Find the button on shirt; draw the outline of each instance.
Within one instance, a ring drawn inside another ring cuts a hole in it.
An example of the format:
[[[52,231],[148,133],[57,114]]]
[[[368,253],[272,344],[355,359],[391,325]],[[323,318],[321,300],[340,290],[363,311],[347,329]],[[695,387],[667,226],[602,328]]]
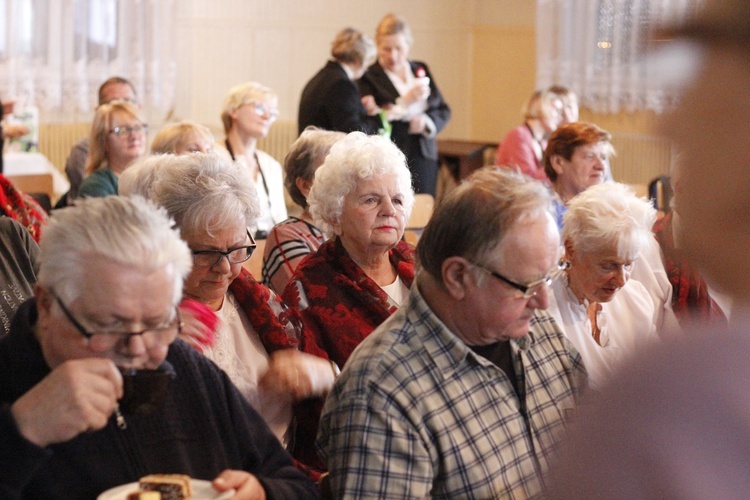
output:
[[[318,440],[318,450],[329,469],[334,497],[424,498],[489,498],[501,496],[524,498],[542,494],[541,476],[564,427],[565,419],[586,383],[586,375],[579,356],[548,314],[538,311],[532,321],[529,334],[522,339],[510,341],[519,391],[518,397],[506,375],[495,365],[475,353],[448,329],[428,307],[416,286],[412,286],[408,302],[364,341],[353,354],[326,400]]]

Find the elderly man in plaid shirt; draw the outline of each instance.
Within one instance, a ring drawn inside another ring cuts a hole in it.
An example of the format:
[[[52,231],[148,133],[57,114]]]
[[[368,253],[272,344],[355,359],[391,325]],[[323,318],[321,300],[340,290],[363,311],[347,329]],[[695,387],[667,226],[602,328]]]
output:
[[[573,409],[587,380],[580,358],[545,310],[548,302],[548,281],[558,267],[559,234],[550,210],[551,198],[542,184],[505,169],[479,172],[449,195],[434,214],[418,245],[420,270],[407,302],[356,349],[326,400],[317,446],[330,471],[330,485],[335,498],[489,498],[498,497],[527,498],[542,494],[541,476],[565,425],[566,415]]]

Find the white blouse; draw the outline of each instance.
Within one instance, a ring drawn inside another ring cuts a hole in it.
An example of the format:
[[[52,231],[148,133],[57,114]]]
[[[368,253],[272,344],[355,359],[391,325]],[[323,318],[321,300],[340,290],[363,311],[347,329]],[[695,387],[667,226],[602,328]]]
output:
[[[287,219],[288,215],[284,193],[283,176],[282,166],[269,154],[260,150],[256,151],[260,172],[254,181],[254,185],[258,197],[261,214],[257,222],[257,230],[269,232],[274,225]],[[231,157],[224,144],[220,142],[215,145],[215,152],[231,162]],[[239,156],[234,162],[241,167],[248,168],[246,160],[243,156]]]
[[[581,304],[568,286],[567,275],[564,274],[552,281],[548,311],[558,323],[565,335],[579,352],[589,377],[589,385],[593,388],[600,388],[623,360],[639,349],[658,340],[654,323],[654,304],[648,291],[640,282],[630,279],[614,296],[610,302],[601,303],[602,308],[597,314],[597,324],[600,329],[600,346],[594,339],[592,333],[592,324],[587,313],[589,303],[586,299]]]
[[[381,287],[386,293],[391,301],[399,308],[409,293],[409,289],[397,274],[396,280],[392,284],[383,286]]]
[[[221,308],[216,312],[220,320],[216,335],[215,346],[204,349],[204,355],[216,363],[228,376],[254,409],[260,414],[283,445],[288,445],[288,432],[292,419],[292,401],[290,396],[267,392],[258,386],[259,379],[267,371],[269,356],[258,335],[231,293],[227,292]]]

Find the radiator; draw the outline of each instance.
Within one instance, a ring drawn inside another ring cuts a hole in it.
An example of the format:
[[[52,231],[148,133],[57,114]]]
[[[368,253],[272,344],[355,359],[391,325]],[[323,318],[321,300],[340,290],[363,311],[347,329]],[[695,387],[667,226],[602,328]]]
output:
[[[293,142],[297,139],[297,121],[289,120],[291,121],[279,121],[273,124],[269,132],[268,136],[258,141],[258,149],[264,151],[272,156],[278,161],[283,164],[284,158]]]
[[[55,167],[62,172],[64,172],[65,163],[68,156],[73,145],[83,138],[89,135],[91,127],[90,123],[86,122],[84,123],[40,123],[39,128],[39,151],[46,156]]]
[[[39,151],[47,157],[60,171],[64,171],[65,162],[73,145],[83,137],[87,137],[90,132],[91,123],[45,123],[39,125]],[[297,121],[281,121],[273,124],[267,137],[259,141],[258,148],[268,153],[281,163],[290,147],[297,137]],[[220,138],[224,134],[218,133],[215,137]]]
[[[631,184],[647,184],[655,178],[665,174],[670,174],[674,161],[675,151],[668,140],[647,134],[627,133],[613,133],[612,142],[617,154],[611,160],[612,177],[619,182]]]

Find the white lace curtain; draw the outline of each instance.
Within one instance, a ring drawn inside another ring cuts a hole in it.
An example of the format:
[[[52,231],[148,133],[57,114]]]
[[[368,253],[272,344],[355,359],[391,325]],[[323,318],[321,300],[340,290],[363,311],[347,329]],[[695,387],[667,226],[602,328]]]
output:
[[[147,114],[164,116],[173,106],[176,79],[175,28],[177,3],[173,0],[0,0],[0,99],[15,98],[20,105],[36,106],[44,112],[73,117],[77,112],[88,113],[96,107],[98,85],[111,76],[123,76],[132,81]]]
[[[693,14],[702,0],[537,0],[537,87],[543,88],[555,83],[569,86],[576,92],[582,105],[600,113],[617,113],[621,111],[654,110],[658,112],[673,103],[677,95],[662,78],[657,78],[654,71],[665,70],[645,62],[649,49],[649,37],[651,29],[668,23],[677,22]]]

